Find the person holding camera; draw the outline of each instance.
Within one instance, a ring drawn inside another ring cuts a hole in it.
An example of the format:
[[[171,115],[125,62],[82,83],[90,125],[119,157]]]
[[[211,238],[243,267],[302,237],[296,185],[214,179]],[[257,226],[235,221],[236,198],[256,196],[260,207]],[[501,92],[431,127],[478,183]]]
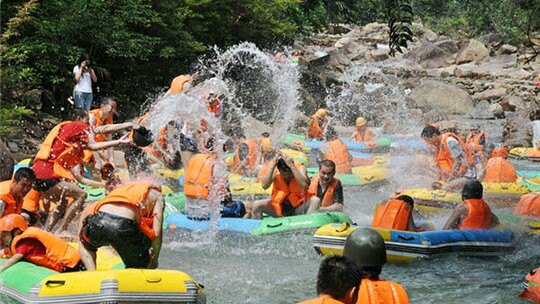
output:
[[[74,67],[73,72],[76,83],[74,90],[74,108],[78,108],[90,111],[93,99],[92,82],[97,82],[97,78],[91,66],[91,62],[90,58],[88,54],[84,54],[79,61],[79,64]]]

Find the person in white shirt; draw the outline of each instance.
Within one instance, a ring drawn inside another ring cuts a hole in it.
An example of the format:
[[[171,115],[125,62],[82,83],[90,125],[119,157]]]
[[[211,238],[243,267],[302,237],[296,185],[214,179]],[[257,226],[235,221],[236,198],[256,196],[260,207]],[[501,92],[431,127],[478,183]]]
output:
[[[93,99],[92,82],[97,82],[97,78],[91,66],[90,67],[91,62],[90,58],[88,54],[83,54],[80,59],[78,64],[73,69],[74,78],[76,82],[74,90],[74,107],[83,109],[89,111],[91,107]]]

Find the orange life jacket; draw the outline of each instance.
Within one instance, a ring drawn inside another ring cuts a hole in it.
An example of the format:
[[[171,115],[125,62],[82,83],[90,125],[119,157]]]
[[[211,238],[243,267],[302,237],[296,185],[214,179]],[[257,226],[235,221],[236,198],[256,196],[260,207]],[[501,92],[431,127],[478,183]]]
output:
[[[472,230],[491,229],[491,217],[492,217],[490,208],[483,199],[470,199],[462,201],[468,208],[468,212],[466,217],[462,221],[458,229],[474,229]]]
[[[320,124],[319,117],[315,115],[312,115],[310,118],[310,122],[312,122],[313,123],[309,126],[310,128],[308,132],[309,137],[315,139],[321,139],[323,134],[323,130]]]
[[[321,295],[320,297],[313,299],[300,302],[296,303],[297,304],[344,304],[344,302],[339,301],[333,298],[329,295]]]
[[[355,131],[355,141],[357,142],[361,142],[370,141],[373,139],[373,135],[370,129],[371,128],[365,127],[364,130],[364,134],[362,135],[358,129],[358,127]]]
[[[95,203],[94,208],[92,213],[95,214],[99,211],[100,207],[106,204],[117,203],[130,205],[139,209],[139,221],[138,225],[140,230],[152,241],[155,237],[155,233],[153,229],[153,223],[155,214],[153,212],[153,207],[144,204],[148,196],[149,191],[152,189],[159,191],[161,189],[150,183],[142,183],[130,183],[122,185],[112,191],[103,199]],[[142,211],[145,206],[146,212]]]
[[[408,304],[409,300],[406,292],[400,284],[394,282],[383,280],[374,280],[365,278],[361,281],[357,304]]]
[[[520,200],[516,205],[514,211],[515,215],[531,217],[535,218],[540,219],[540,193],[529,193],[521,196]]]
[[[215,161],[210,155],[202,154],[195,154],[189,161],[185,177],[184,188],[184,192],[185,196],[193,198],[204,199],[208,198],[209,193],[212,186],[211,182],[212,180]]]
[[[531,271],[525,278],[526,282],[527,282],[527,286],[526,290],[524,290],[518,295],[521,297],[526,298],[532,301],[532,303],[540,303],[540,268]]]
[[[487,162],[485,175],[483,180],[484,182],[503,183],[512,183],[516,181],[518,177],[514,168],[512,164],[502,157],[492,157]]]
[[[375,212],[372,222],[371,227],[375,227],[388,229],[401,230],[405,231],[407,230],[409,218],[413,210],[407,210],[406,208],[407,204],[401,200],[391,199],[386,204],[378,206]]]
[[[328,186],[321,203],[321,206],[324,207],[332,205],[334,202],[334,193],[337,183],[338,185],[339,179],[335,178],[334,178],[332,182]],[[308,190],[309,196],[315,196],[317,195],[320,178],[320,174],[317,174],[312,177]]]
[[[60,272],[61,272],[67,268],[74,268],[80,261],[80,256],[78,251],[60,238],[51,233],[35,227],[30,227],[21,234],[14,238],[11,248],[12,252],[16,252],[17,243],[24,239],[34,239],[40,242],[46,248],[46,255],[38,256],[30,256],[27,260],[32,263],[41,266]]]
[[[349,160],[349,152],[347,147],[341,140],[337,139],[332,141],[325,144],[328,148],[326,150],[325,159],[331,160],[335,163],[336,167],[336,174],[347,174],[351,173],[351,163]]]
[[[106,125],[111,124],[113,123],[113,119],[114,118],[110,117],[105,120],[101,120],[101,109],[95,109],[88,112],[88,113],[93,115],[96,119],[94,127],[95,126],[102,126]],[[97,142],[102,142],[106,139],[107,135],[105,134],[95,134],[94,137],[94,141]]]
[[[189,75],[179,75],[172,80],[170,89],[170,93],[181,93],[183,92],[183,88],[185,83],[191,83]]]
[[[36,212],[39,208],[39,204],[41,197],[41,196],[40,192],[36,191],[37,190],[31,189],[24,198],[23,202],[22,209],[29,212]]]
[[[0,217],[13,213],[20,214],[21,212],[23,202],[22,200],[16,201],[11,190],[14,180],[7,180],[0,183],[0,198],[4,203],[4,210]]]
[[[241,163],[240,156],[240,150],[239,148],[241,144],[246,144],[248,147],[247,166],[249,171],[254,172],[255,172],[257,160],[258,149],[256,140],[245,140],[237,147],[234,160],[233,169],[235,169],[239,167]],[[243,172],[239,173],[242,174]]]
[[[468,167],[473,165],[474,159],[472,155],[466,147],[460,137],[452,133],[444,133],[441,137],[441,143],[438,149],[437,154],[435,160],[440,170],[440,174],[442,178],[447,178],[449,177],[455,162],[449,150],[447,143],[447,138],[451,137],[455,138],[459,143],[466,154],[466,158],[459,168],[458,172],[462,175],[466,173]]]
[[[75,178],[71,172],[71,169],[76,166],[83,163],[84,155],[83,147],[78,143],[70,143],[65,142],[58,137],[61,128],[72,121],[67,121],[59,124],[51,130],[42,144],[35,158],[36,159],[50,162],[54,162],[53,170],[56,177],[65,179],[71,181],[75,181]],[[64,145],[65,149],[54,160],[50,160],[53,144],[55,139],[60,140]]]
[[[293,176],[288,184],[283,177],[279,173],[274,176],[273,183],[272,193],[271,198],[271,202],[275,212],[279,217],[283,217],[282,203],[287,199],[294,209],[301,204],[307,199],[308,192],[299,185]],[[298,168],[302,165],[294,164]]]
[[[219,98],[217,97],[212,98],[212,101],[214,102],[211,102],[210,96],[207,96],[206,101],[207,108],[209,112],[214,114],[215,116],[219,116],[221,111],[221,102]]]
[[[483,148],[483,146],[482,142],[485,143],[486,137],[484,133],[485,132],[480,132],[474,135],[472,131],[467,135],[466,142],[466,146],[468,147],[469,151],[475,154],[480,154]]]

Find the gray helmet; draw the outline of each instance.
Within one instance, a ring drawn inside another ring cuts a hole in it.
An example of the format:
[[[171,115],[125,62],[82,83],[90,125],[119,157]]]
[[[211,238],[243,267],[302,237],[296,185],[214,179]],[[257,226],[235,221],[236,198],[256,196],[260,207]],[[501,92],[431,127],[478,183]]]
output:
[[[385,245],[383,237],[373,229],[367,228],[360,228],[350,233],[346,240],[344,250],[344,255],[356,263],[358,267],[377,266],[383,266],[387,261]]]

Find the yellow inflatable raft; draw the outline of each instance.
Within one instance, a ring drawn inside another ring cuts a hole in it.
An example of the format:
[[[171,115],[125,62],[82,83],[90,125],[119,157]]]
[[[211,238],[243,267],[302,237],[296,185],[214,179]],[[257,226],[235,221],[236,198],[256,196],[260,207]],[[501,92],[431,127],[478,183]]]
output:
[[[534,161],[540,161],[540,147],[532,148],[523,148],[517,147],[519,148],[514,148],[509,151],[509,156],[514,158],[523,159]]]

